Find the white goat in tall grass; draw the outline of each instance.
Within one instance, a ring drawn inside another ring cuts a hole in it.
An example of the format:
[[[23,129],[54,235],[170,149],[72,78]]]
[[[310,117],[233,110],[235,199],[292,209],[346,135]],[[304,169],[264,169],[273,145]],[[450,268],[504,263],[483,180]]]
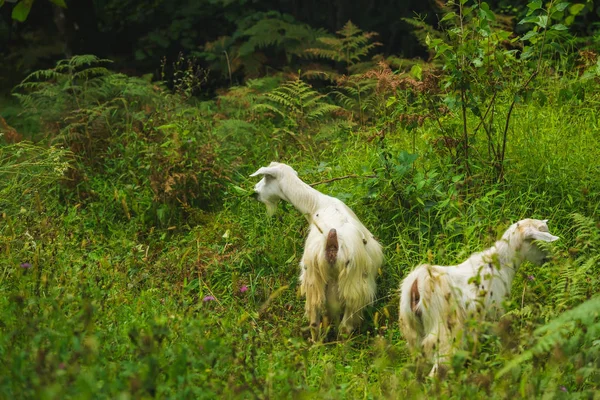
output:
[[[524,219],[510,226],[499,241],[489,249],[472,255],[464,262],[456,266],[448,266],[420,265],[407,276],[402,283],[399,314],[401,330],[410,347],[414,350],[422,350],[426,357],[434,363],[429,376],[437,375],[441,364],[450,358],[454,346],[460,346],[456,342],[467,318],[475,318],[481,320],[488,318],[496,318],[502,311],[502,302],[508,297],[515,274],[521,263],[526,260],[539,265],[546,261],[548,253],[539,247],[535,241],[552,242],[560,238],[549,233],[546,220]]]
[[[265,204],[270,215],[274,213],[280,199],[287,201],[305,216],[310,225],[300,266],[301,293],[306,296],[305,310],[310,323],[312,341],[317,341],[320,336],[321,315],[325,311],[332,322],[339,325],[341,332],[348,333],[358,326],[362,319],[362,310],[374,301],[376,293],[376,276],[383,262],[382,246],[359,220],[353,211],[340,200],[321,193],[305,183],[297,176],[297,172],[286,164],[273,162],[267,167],[262,167],[250,176],[264,176],[254,187],[256,199]]]

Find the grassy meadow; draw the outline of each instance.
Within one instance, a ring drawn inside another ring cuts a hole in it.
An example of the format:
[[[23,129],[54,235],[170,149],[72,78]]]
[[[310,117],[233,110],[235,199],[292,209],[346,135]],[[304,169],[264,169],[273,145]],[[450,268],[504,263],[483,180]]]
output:
[[[379,63],[342,81],[319,81],[288,73],[253,79],[221,91],[214,99],[200,101],[189,94],[196,83],[192,74],[170,84],[114,73],[108,61],[81,55],[29,76],[2,104],[0,113],[6,122],[0,133],[0,397],[49,399],[84,398],[323,398],[374,399],[387,398],[600,398],[600,149],[599,143],[600,73],[595,61],[583,65],[576,53],[544,57],[498,69],[492,61],[482,73],[475,65],[468,85],[455,83],[460,66],[440,52],[433,62],[402,69]],[[348,339],[311,344],[298,285],[298,266],[307,230],[305,219],[289,205],[282,204],[273,218],[267,218],[264,206],[249,197],[257,180],[248,175],[273,160],[291,164],[306,183],[347,203],[384,245],[386,261],[378,279],[378,299],[367,311],[364,325]],[[540,267],[525,263],[517,273],[506,313],[498,322],[471,322],[477,332],[453,358],[445,379],[428,378],[425,362],[409,352],[398,327],[398,287],[403,277],[418,263],[454,264],[491,245],[514,221],[529,217],[549,220],[550,231],[561,239],[551,245],[553,260]]]

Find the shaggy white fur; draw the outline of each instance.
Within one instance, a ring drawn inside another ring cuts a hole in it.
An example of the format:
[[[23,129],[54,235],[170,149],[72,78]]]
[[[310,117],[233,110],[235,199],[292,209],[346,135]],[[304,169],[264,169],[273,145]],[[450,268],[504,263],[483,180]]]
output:
[[[324,311],[332,322],[339,325],[342,332],[349,333],[362,321],[362,310],[374,301],[376,292],[376,276],[383,263],[383,255],[381,246],[370,232],[359,220],[353,211],[340,200],[321,193],[305,183],[297,176],[297,172],[285,164],[273,162],[267,167],[262,167],[250,176],[264,176],[254,187],[256,199],[265,204],[270,215],[274,213],[280,198],[290,203],[307,218],[310,227],[300,265],[301,273],[300,277],[302,294],[306,296],[305,310],[310,322],[312,341],[317,341],[320,336],[321,315]]]
[[[533,241],[552,242],[560,238],[549,233],[546,220],[524,219],[510,226],[499,241],[492,247],[482,252],[473,254],[464,262],[456,266],[448,266],[420,265],[405,278],[401,286],[400,308],[399,313],[401,330],[410,347],[414,350],[422,350],[427,358],[434,363],[430,376],[437,375],[441,364],[451,356],[453,348],[461,344],[456,342],[467,318],[496,318],[502,311],[502,302],[510,293],[511,287],[516,271],[522,262],[526,260],[539,265],[543,264],[548,254]]]

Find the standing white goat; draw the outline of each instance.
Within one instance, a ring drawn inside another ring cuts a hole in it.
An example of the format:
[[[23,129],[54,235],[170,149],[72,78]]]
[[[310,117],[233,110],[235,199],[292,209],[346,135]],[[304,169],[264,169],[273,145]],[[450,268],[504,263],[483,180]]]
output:
[[[301,293],[306,296],[305,310],[310,322],[312,341],[318,341],[322,312],[326,311],[329,318],[334,324],[339,324],[341,332],[349,333],[362,321],[362,309],[374,301],[376,292],[376,277],[379,269],[383,263],[383,255],[381,246],[374,237],[351,210],[340,200],[321,193],[305,183],[297,176],[297,172],[286,164],[273,162],[267,167],[262,167],[250,176],[264,176],[255,186],[255,194],[257,199],[266,205],[269,215],[273,215],[280,199],[287,201],[305,216],[310,225],[300,266]]]
[[[472,255],[464,262],[456,266],[444,266],[420,265],[402,281],[399,313],[400,327],[409,346],[414,350],[422,349],[426,357],[433,361],[433,367],[429,376],[437,374],[441,363],[446,361],[451,355],[457,340],[467,318],[471,317],[481,319],[497,317],[502,310],[502,302],[510,293],[511,287],[516,271],[522,262],[526,260],[539,265],[545,262],[548,254],[533,241],[552,242],[560,238],[549,233],[546,220],[524,219],[510,226],[499,241],[489,249]]]

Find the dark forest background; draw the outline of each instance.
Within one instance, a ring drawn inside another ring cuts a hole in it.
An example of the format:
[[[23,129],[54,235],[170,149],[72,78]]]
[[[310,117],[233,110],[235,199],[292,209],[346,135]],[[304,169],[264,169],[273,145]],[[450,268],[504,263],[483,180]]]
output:
[[[415,26],[406,19],[417,19],[435,27],[444,12],[444,3],[438,0],[336,0],[332,1],[190,0],[156,0],[145,2],[130,0],[83,0],[68,2],[68,7],[60,7],[61,1],[38,0],[32,4],[25,21],[19,22],[10,17],[16,4],[12,0],[0,8],[0,88],[7,91],[29,73],[37,69],[53,66],[57,60],[77,54],[92,54],[115,61],[114,69],[133,75],[152,73],[158,78],[162,60],[175,61],[181,52],[187,57],[193,57],[198,66],[212,70],[209,87],[242,82],[244,78],[264,75],[268,70],[280,70],[286,67],[301,68],[297,50],[319,36],[338,31],[350,20],[363,31],[378,33],[378,53],[407,59],[416,58],[428,59],[428,52],[415,34]],[[570,26],[570,34],[584,38],[591,36],[600,20],[600,7],[591,1],[583,1],[585,6]],[[517,0],[492,0],[487,3],[500,15],[510,16],[503,21],[511,31],[527,11],[526,2]]]

